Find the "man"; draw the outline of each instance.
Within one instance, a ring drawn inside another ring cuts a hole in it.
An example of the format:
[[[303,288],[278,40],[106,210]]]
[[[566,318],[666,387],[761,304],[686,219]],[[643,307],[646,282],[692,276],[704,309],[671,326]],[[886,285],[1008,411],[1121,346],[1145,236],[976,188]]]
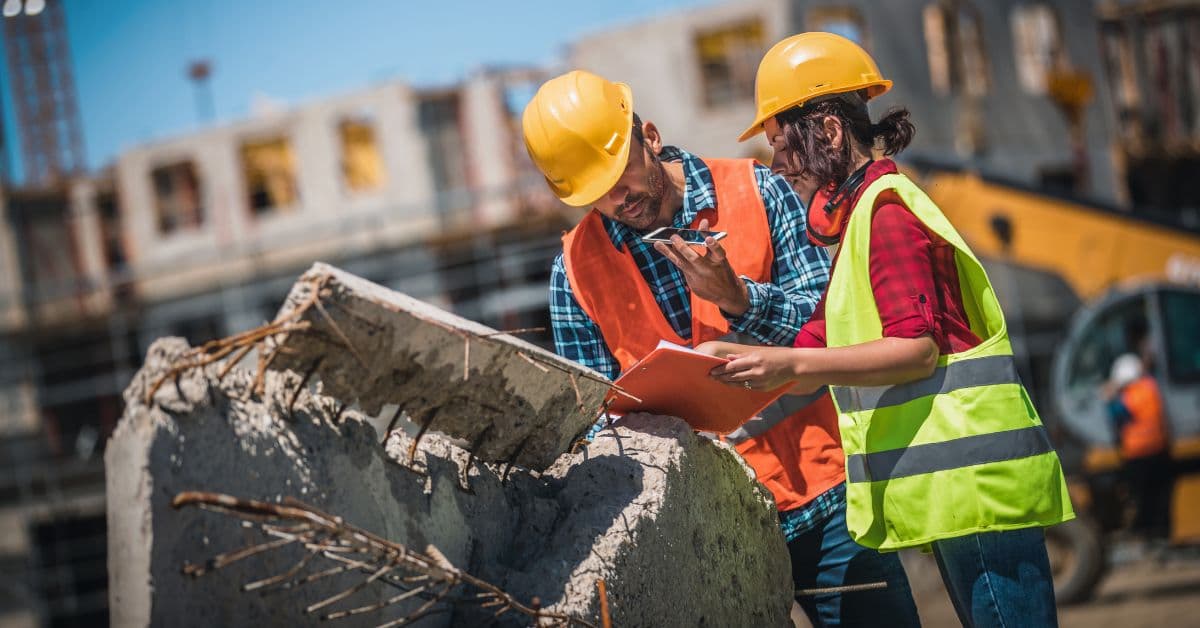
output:
[[[1152,374],[1148,373],[1143,357],[1136,353],[1126,353],[1116,358],[1111,368],[1110,377],[1103,392],[1108,402],[1107,407],[1124,463],[1124,474],[1136,507],[1133,529],[1153,542],[1169,537],[1170,506],[1173,483],[1167,428],[1161,392]]]
[[[788,184],[751,160],[702,160],[676,147],[665,146],[656,126],[635,116],[630,88],[587,72],[573,71],[544,83],[525,110],[523,128],[527,150],[554,193],[568,205],[593,209],[564,239],[564,252],[554,262],[551,279],[551,318],[557,352],[613,378],[650,352],[662,338],[692,345],[732,335],[769,344],[789,344],[817,305],[829,277],[828,255],[807,241],[804,207]],[[793,578],[799,590],[886,581],[887,588],[844,594],[802,596],[802,605],[815,625],[863,624],[915,625],[918,621],[906,578],[896,555],[883,555],[852,543],[845,527],[844,462],[833,405],[823,390],[816,398],[749,422],[727,437],[774,496],[793,561]],[[651,246],[640,238],[653,229],[668,226],[728,231],[725,241],[706,240],[705,252],[696,250],[679,239]]]

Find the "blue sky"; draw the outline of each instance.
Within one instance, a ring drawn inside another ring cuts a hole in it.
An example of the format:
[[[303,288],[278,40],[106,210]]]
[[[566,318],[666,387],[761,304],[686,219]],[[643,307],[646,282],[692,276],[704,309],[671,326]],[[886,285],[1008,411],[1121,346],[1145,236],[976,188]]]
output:
[[[553,61],[571,41],[584,34],[682,7],[710,4],[712,0],[492,1],[443,0],[414,2],[400,0],[65,0],[67,25],[89,168],[102,167],[125,147],[198,128],[194,89],[185,76],[189,60],[208,57],[214,68],[211,84],[218,122],[245,116],[255,95],[290,104],[345,91],[390,78],[401,78],[417,85],[447,84],[482,65],[542,63]],[[4,90],[8,146],[18,177],[20,172],[11,96]]]

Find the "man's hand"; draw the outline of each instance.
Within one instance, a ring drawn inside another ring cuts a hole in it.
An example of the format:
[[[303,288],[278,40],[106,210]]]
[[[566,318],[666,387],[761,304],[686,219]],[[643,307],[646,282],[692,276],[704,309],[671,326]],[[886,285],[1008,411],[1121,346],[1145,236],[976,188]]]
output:
[[[706,238],[707,255],[699,253],[676,234],[669,244],[661,242],[655,243],[655,249],[666,257],[682,271],[690,290],[698,297],[716,304],[725,313],[734,316],[741,316],[750,306],[747,286],[734,272],[721,245],[713,237]],[[698,229],[708,230],[708,220],[701,220]]]

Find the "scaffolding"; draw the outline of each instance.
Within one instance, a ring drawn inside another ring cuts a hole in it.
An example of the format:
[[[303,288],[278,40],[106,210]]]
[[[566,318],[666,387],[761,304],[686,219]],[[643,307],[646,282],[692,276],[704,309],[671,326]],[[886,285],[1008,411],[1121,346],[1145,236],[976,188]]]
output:
[[[35,3],[29,1],[25,11],[3,18],[11,90],[15,106],[17,126],[19,130],[25,182],[37,185],[48,185],[82,171],[85,165],[80,117],[69,54],[63,2],[51,0],[39,11],[34,11]]]

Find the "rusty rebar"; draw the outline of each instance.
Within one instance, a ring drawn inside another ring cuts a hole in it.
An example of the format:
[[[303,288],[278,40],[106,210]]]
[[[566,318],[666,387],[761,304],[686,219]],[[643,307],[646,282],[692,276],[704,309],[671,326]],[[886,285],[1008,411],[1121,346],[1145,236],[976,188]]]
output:
[[[538,622],[547,620],[568,626],[574,625],[596,628],[595,624],[575,617],[542,609],[538,600],[527,606],[498,587],[457,568],[434,546],[419,552],[346,523],[343,519],[291,498],[277,504],[206,492],[183,492],[172,500],[172,507],[195,506],[251,522],[274,539],[221,554],[207,562],[205,567],[185,566],[185,572],[198,576],[250,556],[297,544],[308,552],[307,556],[283,573],[253,581],[242,587],[247,591],[278,585],[280,589],[292,588],[337,574],[350,572],[365,574],[364,579],[305,608],[306,614],[334,606],[375,583],[401,588],[403,592],[382,602],[340,610],[331,610],[322,617],[332,619],[376,611],[412,598],[422,597],[426,601],[414,611],[382,625],[393,626],[409,623],[436,610],[436,606],[456,587],[466,586],[481,592],[474,598],[477,604],[498,608],[497,614],[516,610]],[[333,567],[303,575],[304,569],[315,560],[326,560],[336,563]],[[408,583],[422,583],[413,589]]]
[[[289,420],[294,420],[294,406],[312,376],[317,370],[323,361],[325,356],[318,356],[304,373],[299,383],[295,388],[287,406],[287,414]]]
[[[871,590],[886,589],[888,584],[884,581],[870,583],[818,588],[798,589],[794,592],[796,596],[811,596],[866,591]]]

